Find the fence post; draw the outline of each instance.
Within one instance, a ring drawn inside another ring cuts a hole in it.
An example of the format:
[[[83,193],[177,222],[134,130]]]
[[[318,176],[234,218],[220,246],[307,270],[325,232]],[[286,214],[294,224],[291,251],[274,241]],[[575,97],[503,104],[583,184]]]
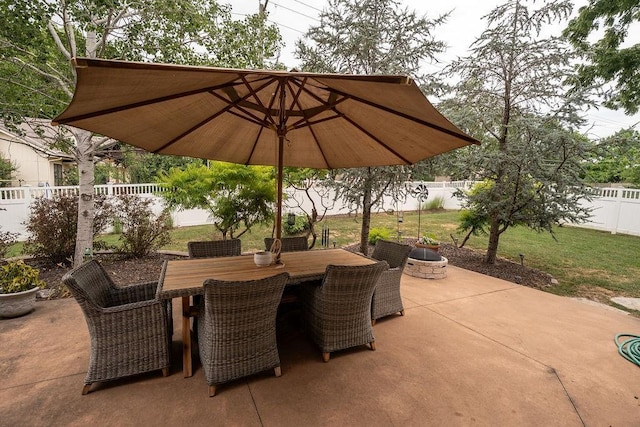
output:
[[[24,196],[24,200],[25,218],[26,221],[30,217],[31,209],[32,198],[31,191],[31,187],[22,187]]]
[[[321,246],[325,247],[325,248],[329,246],[329,229],[327,226],[323,226],[322,230],[321,245]]]
[[[613,212],[613,222],[612,227],[611,234],[617,234],[621,212],[621,208],[624,190],[621,188],[615,189],[616,195],[615,202]]]

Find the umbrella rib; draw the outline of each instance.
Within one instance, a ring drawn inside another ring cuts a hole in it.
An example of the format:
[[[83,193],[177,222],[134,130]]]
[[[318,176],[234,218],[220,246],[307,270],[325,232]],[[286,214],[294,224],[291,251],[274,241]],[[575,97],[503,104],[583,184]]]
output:
[[[342,96],[344,97],[331,101],[326,101],[321,98],[301,85],[301,83],[296,80],[292,82],[299,86],[300,92],[305,91],[310,96],[323,105],[307,110],[303,110],[302,106],[298,104],[303,117],[303,118],[291,125],[291,128],[297,129],[305,127],[301,123],[307,123],[309,127],[312,123],[317,123],[327,120],[325,119],[311,123],[309,120],[314,116],[329,110],[334,110],[334,107],[348,99],[348,97]],[[330,100],[333,96],[333,92],[330,92]],[[338,117],[332,117],[331,120]]]
[[[322,147],[319,143],[319,141],[314,130],[311,126],[309,126],[309,130],[312,135],[312,136],[316,142],[316,144],[324,160],[325,165],[327,165],[327,168],[331,168],[331,165],[330,165],[328,160]]]
[[[224,102],[228,104],[229,109],[229,113],[234,115],[244,120],[249,121],[258,125],[263,126],[268,123],[261,121],[259,117],[246,109],[237,104],[239,102],[231,102],[226,98],[219,94],[215,92],[211,93],[211,94]],[[247,115],[245,116],[240,114],[230,109],[235,107],[238,110]],[[246,95],[247,98],[250,95]]]
[[[257,92],[263,89],[273,83],[274,79],[269,79],[262,85],[254,90],[244,76],[241,77],[242,82],[249,92],[244,96],[240,98],[234,88],[230,87],[226,92],[230,99],[226,99],[216,92],[212,93],[224,102],[233,104],[235,108],[254,119],[256,124],[263,126],[267,126],[270,124],[275,126],[275,122],[273,121],[268,113],[270,110],[262,104],[261,100],[257,96]],[[262,120],[256,115],[251,112],[241,104],[246,102],[256,110],[265,113],[265,118]],[[256,104],[248,103],[247,99],[252,96],[256,101],[259,108],[255,108]],[[247,120],[249,118],[236,114],[239,117]],[[273,96],[270,107],[273,103]]]
[[[226,107],[218,111],[213,115],[208,117],[200,122],[181,134],[175,137],[157,149],[152,151],[154,153],[158,153],[168,147],[172,145],[178,141],[202,126],[209,122],[213,120],[222,114],[223,114],[233,107],[231,104]]]
[[[294,91],[290,81],[286,82],[292,92],[295,92],[294,98],[291,103],[289,110],[292,110],[294,105],[296,105],[302,114],[303,118],[290,126],[291,129],[298,129],[307,126],[318,148],[324,160],[324,164],[329,168],[331,167],[324,151],[321,146],[315,131],[311,126],[307,112],[303,109],[299,99],[307,80],[307,76],[300,82],[296,79],[292,82],[298,85],[298,90]],[[312,114],[311,117],[321,112],[327,110],[323,109]],[[303,123],[307,124],[304,126],[300,125]],[[325,121],[323,120],[319,120],[318,122]],[[324,102],[321,99],[320,102]]]
[[[328,120],[332,120],[341,117],[341,115],[333,116],[325,118],[319,119],[315,121],[309,120],[313,117],[321,113],[329,111],[333,111],[335,112],[334,108],[338,105],[346,100],[346,98],[342,98],[331,104],[327,104],[325,108],[320,109],[320,107],[314,109],[313,114],[306,116],[294,123],[289,127],[292,129],[299,129],[313,124],[317,124]]]
[[[292,82],[288,79],[286,82],[294,96],[291,102],[290,111],[292,110],[294,105],[298,105],[298,106],[303,114],[303,116],[307,116],[302,109],[302,107],[299,102],[299,98],[302,92],[302,88],[303,88],[307,81],[307,77],[304,77],[300,83],[296,78]],[[298,85],[298,90],[296,91],[293,90],[292,83],[294,83]]]
[[[296,126],[300,123],[306,123],[313,138],[324,160],[325,165],[329,167],[329,162],[326,156],[324,151],[321,146],[317,137],[315,131],[311,126],[312,123],[308,120],[306,112],[302,107],[302,106],[299,102],[299,96],[302,92],[303,86],[306,82],[307,78],[305,78],[300,84],[290,108],[291,110],[295,104],[303,114],[303,119],[295,123],[290,127],[293,129],[301,128],[305,126]],[[322,122],[321,120],[316,123]],[[289,84],[289,82],[286,83]]]
[[[250,161],[257,147],[258,142],[265,128],[264,126],[261,126],[255,139],[253,143],[251,151],[245,163],[245,164],[249,164]],[[272,96],[270,100],[269,104],[267,108],[263,105],[261,106],[266,109],[264,113],[265,115],[265,119],[264,123],[266,123],[266,118],[269,117],[275,128],[276,124],[269,113],[275,102],[277,96]],[[262,104],[260,100],[258,98],[258,103]],[[281,82],[280,80],[278,87],[280,86]]]
[[[382,105],[342,92],[338,90],[331,89],[334,93],[348,97],[351,99],[384,111],[423,125],[437,130],[446,134],[454,136],[477,145],[480,143],[477,140],[465,134],[461,134],[432,123],[423,120]]]
[[[346,94],[334,91],[331,89],[327,89],[333,94],[341,95],[343,98],[337,100],[330,104],[325,101],[307,89],[303,88],[308,94],[319,102],[324,104],[325,108],[322,110],[325,111],[331,110],[338,116],[331,118],[327,118],[326,120],[342,117],[362,132],[407,164],[413,163],[387,145],[360,125],[344,114],[336,109],[336,105],[352,97]],[[324,157],[324,152],[314,133],[313,136],[321,152]],[[310,129],[311,123],[307,120]],[[323,120],[316,122],[318,123],[325,120]],[[319,112],[315,114],[319,114]]]
[[[309,127],[315,125],[328,121],[334,120],[338,118],[343,117],[343,114],[336,113],[333,109],[332,111],[336,115],[315,120],[301,120],[290,126],[290,129],[300,129],[305,127]]]
[[[227,87],[236,85],[235,80],[223,84],[195,90],[174,94],[133,103],[105,109],[70,117],[59,120],[56,122],[62,124],[67,124],[71,122],[88,119],[100,116],[119,112],[152,104],[190,96],[202,93],[215,91]]]
[[[213,120],[225,112],[229,112],[244,120],[253,121],[249,119],[252,116],[261,127],[264,123],[259,121],[259,118],[246,111],[237,105],[241,102],[252,96],[251,92],[240,98],[232,87],[238,85],[236,83],[232,85],[227,85],[224,87],[231,89],[238,98],[230,101],[214,91],[209,91],[210,94],[227,103],[226,107],[217,112],[213,115],[203,120],[186,131],[172,139],[157,149],[152,152],[157,153],[165,149],[207,123]],[[249,118],[243,116],[231,110],[234,106],[250,116]],[[268,81],[259,88],[261,89],[269,85],[272,81]],[[244,80],[244,76],[240,77],[245,81]]]
[[[261,99],[257,96],[257,92],[261,90],[265,87],[272,83],[276,79],[270,79],[269,82],[256,90],[255,91],[243,75],[242,80],[245,86],[249,91],[249,95],[253,96],[257,104],[263,109],[265,114],[265,118],[264,122],[266,123],[268,118],[268,120],[271,124],[275,126],[277,125],[273,119],[269,112],[274,102],[276,97],[272,96],[268,108],[263,104]]]
[[[402,160],[406,164],[411,164],[414,163],[407,159],[396,151],[391,148],[379,139],[349,117],[343,114],[336,110],[333,110],[338,114],[362,132],[364,133],[386,149],[393,154]]]

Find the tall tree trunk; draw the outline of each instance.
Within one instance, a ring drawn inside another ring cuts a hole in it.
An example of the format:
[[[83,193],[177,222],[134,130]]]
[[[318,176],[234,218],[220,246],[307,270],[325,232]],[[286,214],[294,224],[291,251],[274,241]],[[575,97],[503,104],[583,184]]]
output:
[[[502,223],[502,205],[501,200],[504,196],[503,188],[506,177],[505,164],[507,152],[508,136],[511,112],[511,78],[506,78],[504,83],[503,108],[503,114],[500,133],[498,141],[499,151],[505,155],[500,159],[497,168],[497,172],[494,184],[492,199],[491,225],[489,233],[489,240],[484,262],[488,264],[495,264],[497,257],[497,252],[499,244],[500,232],[500,227]],[[508,74],[512,75],[512,66],[513,60],[510,60]]]
[[[500,227],[502,224],[501,200],[503,196],[503,191],[502,191],[505,172],[503,166],[500,164],[494,185],[492,200],[493,207],[491,213],[491,224],[489,232],[489,239],[487,249],[484,260],[485,263],[494,265],[496,263],[500,234]]]
[[[367,175],[364,188],[363,200],[363,204],[361,234],[360,250],[364,255],[368,255],[368,242],[371,220],[372,198],[372,178],[371,176],[372,172],[371,168],[367,168]]]
[[[94,187],[95,181],[94,176],[93,149],[91,141],[92,133],[79,129],[74,131],[77,139],[77,161],[79,176],[79,191],[78,210],[77,231],[73,265],[78,266],[82,264],[85,251],[93,254],[93,225],[95,213],[94,200]]]
[[[93,226],[95,214],[94,194],[95,176],[95,169],[94,160],[95,148],[92,143],[92,133],[84,130],[76,129],[74,133],[77,139],[76,158],[78,168],[79,184],[78,215],[76,241],[73,263],[74,268],[82,264],[85,252],[93,253]],[[86,35],[85,55],[89,58],[96,58],[96,33],[90,30]],[[75,46],[73,46],[72,55],[75,55]]]
[[[497,217],[495,215],[491,221],[491,225],[489,235],[489,240],[487,250],[484,261],[488,264],[495,264],[496,262],[499,243],[500,232],[499,231],[500,223]]]
[[[309,249],[312,249],[314,247],[317,240],[317,233],[315,227],[315,225],[317,221],[318,216],[316,208],[314,206],[311,211],[311,216],[307,215],[307,219],[309,227],[309,230],[307,234],[307,238],[310,234],[312,237],[312,241],[310,245],[309,244]],[[315,204],[312,200],[312,204],[313,204],[316,205]]]

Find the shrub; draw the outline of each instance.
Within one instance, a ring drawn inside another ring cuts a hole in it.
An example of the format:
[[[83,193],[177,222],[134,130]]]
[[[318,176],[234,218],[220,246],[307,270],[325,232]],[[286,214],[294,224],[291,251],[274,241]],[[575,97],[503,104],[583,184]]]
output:
[[[121,234],[123,230],[123,226],[119,218],[117,217],[116,216],[113,220],[112,224],[113,226],[113,234]]]
[[[422,208],[424,210],[439,210],[444,208],[444,196],[436,196],[431,200],[427,201],[423,203]]]
[[[39,278],[39,270],[30,266],[25,264],[22,260],[7,263],[0,267],[0,294],[6,294],[22,292],[38,287],[44,287],[45,284]]]
[[[19,233],[14,233],[10,232],[0,231],[0,259],[4,259],[10,247],[15,243]]]
[[[290,225],[287,219],[286,214],[283,219],[282,227],[283,231],[286,235],[298,235],[303,233],[309,229],[309,224],[306,215],[296,215],[294,224]]]
[[[34,201],[31,206],[31,212],[25,224],[29,237],[24,247],[25,252],[35,256],[48,258],[55,263],[65,263],[71,260],[74,253],[77,230],[78,196],[54,195],[51,199],[39,198]],[[104,196],[95,196],[95,216],[93,226],[93,232],[94,236],[103,231],[109,223],[112,216],[112,206]]]
[[[120,236],[120,240],[122,244],[118,251],[129,254],[137,258],[141,258],[163,246],[169,243],[171,239],[169,231],[172,229],[169,210],[165,209],[160,215],[156,216],[153,213],[151,208],[152,200],[130,195],[122,195],[118,197],[117,209],[117,217],[122,227],[122,232]]]
[[[14,173],[17,169],[16,164],[8,160],[6,160],[0,153],[0,187],[7,187],[11,186],[11,181],[13,178]]]
[[[418,239],[418,243],[426,245],[435,246],[441,245],[440,244],[440,242],[435,235],[430,233],[431,234],[425,234],[421,237]]]
[[[385,228],[372,228],[370,230],[368,240],[369,244],[374,245],[376,244],[378,240],[390,240],[392,235],[393,231]]]

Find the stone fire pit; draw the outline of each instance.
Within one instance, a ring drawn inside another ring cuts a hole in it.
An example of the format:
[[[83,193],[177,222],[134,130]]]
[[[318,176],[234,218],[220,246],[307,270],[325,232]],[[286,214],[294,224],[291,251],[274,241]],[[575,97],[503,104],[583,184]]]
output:
[[[416,248],[411,251],[403,272],[414,277],[430,279],[441,279],[446,277],[446,273],[448,262],[447,258],[443,257],[436,252],[432,250],[424,248]]]

